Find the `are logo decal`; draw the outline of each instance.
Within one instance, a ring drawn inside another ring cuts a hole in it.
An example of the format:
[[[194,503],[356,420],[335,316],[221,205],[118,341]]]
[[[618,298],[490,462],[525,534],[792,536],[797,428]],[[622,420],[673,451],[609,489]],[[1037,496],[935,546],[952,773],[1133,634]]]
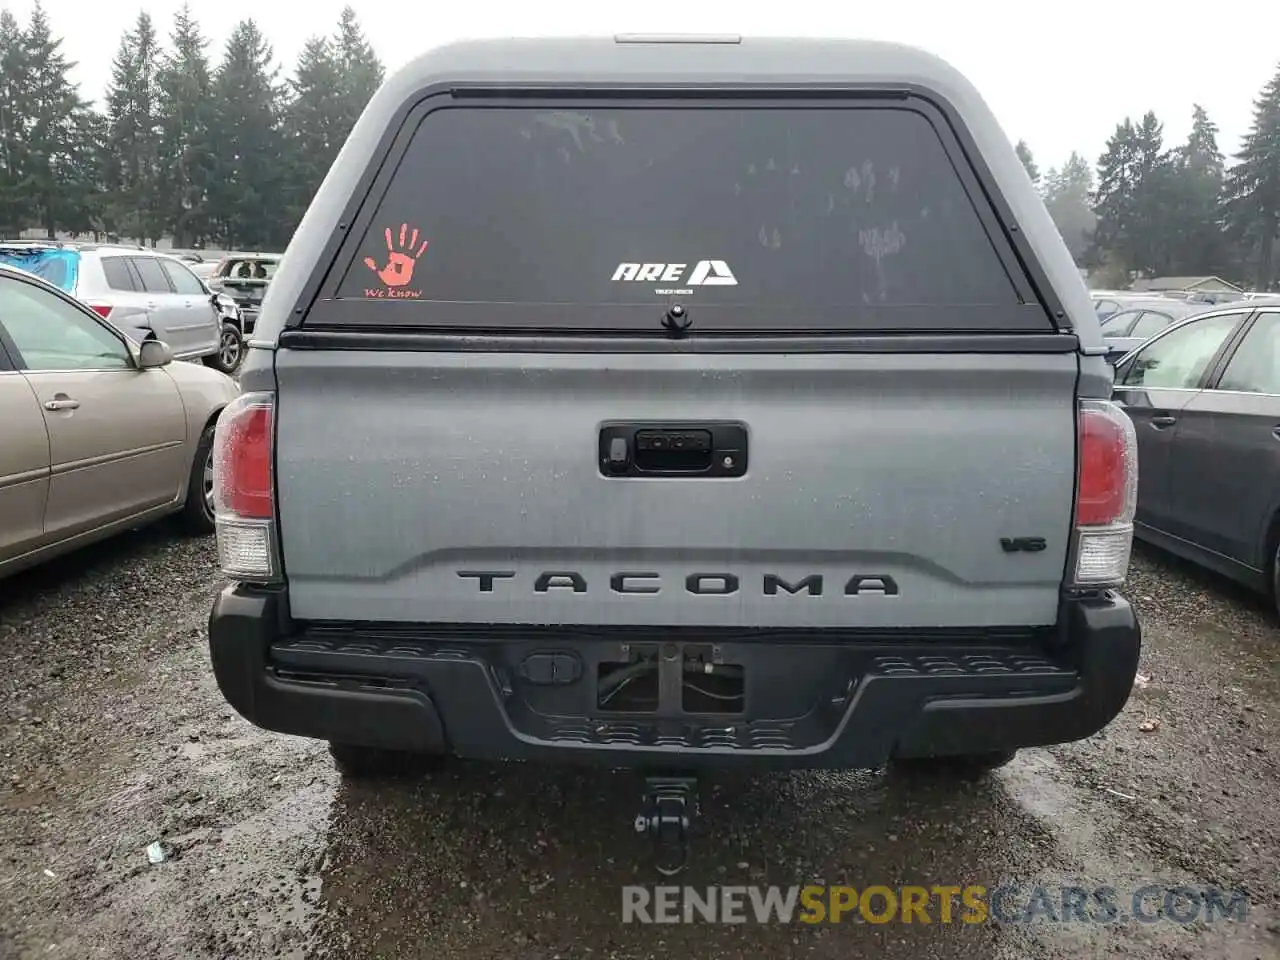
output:
[[[611,279],[616,282],[657,283],[671,284],[686,288],[701,286],[737,286],[737,280],[725,260],[699,260],[691,269],[687,263],[649,263],[627,262],[619,263]],[[657,289],[655,293],[666,294],[689,292],[675,289]]]

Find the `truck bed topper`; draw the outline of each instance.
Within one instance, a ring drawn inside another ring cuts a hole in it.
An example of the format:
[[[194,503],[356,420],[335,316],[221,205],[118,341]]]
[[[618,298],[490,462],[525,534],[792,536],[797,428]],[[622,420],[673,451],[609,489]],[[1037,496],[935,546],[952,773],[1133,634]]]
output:
[[[995,117],[971,83],[942,60],[918,48],[885,42],[786,38],[744,39],[739,42],[669,42],[669,37],[477,40],[446,45],[417,57],[388,78],[361,117],[303,220],[264,306],[256,339],[261,346],[273,346],[284,328],[297,326],[332,269],[346,233],[397,139],[411,134],[403,127],[411,112],[428,96],[577,96],[626,92],[670,96],[686,94],[740,96],[754,93],[847,96],[858,93],[914,95],[926,99],[945,115],[1013,245],[1060,329],[1078,331],[1082,351],[1091,354],[1106,353],[1095,326],[1072,318],[1093,317],[1088,294],[1070,254]]]

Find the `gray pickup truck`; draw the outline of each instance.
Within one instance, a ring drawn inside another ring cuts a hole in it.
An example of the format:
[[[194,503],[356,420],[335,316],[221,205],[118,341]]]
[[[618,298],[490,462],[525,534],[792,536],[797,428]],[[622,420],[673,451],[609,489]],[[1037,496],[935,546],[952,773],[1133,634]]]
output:
[[[640,768],[652,776],[636,828],[660,834],[687,824],[691,771],[710,766],[876,768],[890,761],[972,772],[1004,762],[1019,748],[1082,739],[1102,729],[1127,702],[1139,657],[1140,627],[1118,588],[1129,564],[1137,473],[1133,424],[1109,399],[1112,376],[1095,312],[1066,248],[992,113],[964,77],[931,55],[899,45],[811,40],[621,37],[460,43],[426,54],[391,75],[365,111],[297,230],[266,297],[237,398],[218,424],[215,457],[218,545],[228,585],[210,615],[211,658],[222,693],[245,718],[269,730],[327,740],[344,773],[373,773],[410,756],[579,761]]]

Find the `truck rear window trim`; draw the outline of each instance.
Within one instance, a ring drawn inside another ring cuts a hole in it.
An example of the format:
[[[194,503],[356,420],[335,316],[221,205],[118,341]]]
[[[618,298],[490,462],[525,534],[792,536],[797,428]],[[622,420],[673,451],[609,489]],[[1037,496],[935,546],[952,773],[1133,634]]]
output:
[[[315,304],[303,328],[395,328],[476,333],[509,331],[598,334],[614,332],[671,339],[662,323],[666,303],[598,305],[566,303],[501,303],[412,300],[388,301],[353,299],[324,299]],[[931,306],[866,306],[855,308],[797,308],[788,310],[786,329],[780,329],[778,308],[687,302],[691,337],[703,333],[729,333],[795,335],[829,332],[860,333],[1050,333],[1043,308],[1034,304],[972,305],[942,308]]]
[[[1048,333],[1070,329],[1070,324],[1013,223],[998,191],[987,188],[991,176],[963,126],[951,122],[952,109],[929,93],[912,89],[828,88],[766,88],[654,87],[651,83],[640,88],[576,86],[572,89],[475,85],[428,90],[400,110],[364,174],[344,217],[285,324],[286,328],[405,327],[463,332],[541,331],[552,311],[559,315],[547,328],[558,333],[645,332],[658,325],[654,305],[501,303],[417,299],[405,304],[336,296],[349,265],[359,256],[380,205],[421,124],[433,111],[452,108],[566,108],[597,110],[625,104],[628,108],[750,109],[896,109],[922,114],[932,127],[1020,303],[947,307],[952,322],[915,324],[925,311],[937,313],[937,307],[867,305],[856,312],[868,326],[849,330],[849,309],[789,308],[787,329],[778,329],[777,308],[697,303],[693,330],[750,332],[767,329],[766,313],[773,324],[771,332],[786,336],[839,330],[858,335],[910,330],[955,333],[1031,332]],[[969,314],[963,326],[955,324],[955,310]],[[610,322],[601,323],[601,311],[609,312]]]
[[[292,329],[283,331],[279,339],[280,348],[303,350],[349,350],[395,352],[599,353],[614,354],[673,353],[700,354],[984,354],[1074,354],[1079,348],[1078,337],[1071,333],[928,334],[915,336],[826,334],[822,335],[707,335],[670,339],[622,334],[580,335],[521,333],[459,335],[420,330],[404,331],[363,327],[358,329]]]

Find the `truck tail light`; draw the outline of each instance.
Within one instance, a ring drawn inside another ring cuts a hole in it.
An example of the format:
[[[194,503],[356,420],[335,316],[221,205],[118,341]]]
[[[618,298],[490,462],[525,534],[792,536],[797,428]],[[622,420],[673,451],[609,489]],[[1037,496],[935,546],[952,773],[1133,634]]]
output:
[[[280,577],[280,568],[275,522],[274,482],[272,459],[274,416],[274,395],[268,392],[253,392],[240,395],[223,410],[216,427],[213,450],[213,489],[216,533],[220,567],[229,579],[259,583],[276,582]]]
[[[1138,465],[1136,434],[1132,421],[1119,406],[1107,400],[1081,400],[1078,409],[1078,461],[1074,556],[1074,586],[1090,588],[1116,587],[1124,581],[1130,560],[1137,497]]]

